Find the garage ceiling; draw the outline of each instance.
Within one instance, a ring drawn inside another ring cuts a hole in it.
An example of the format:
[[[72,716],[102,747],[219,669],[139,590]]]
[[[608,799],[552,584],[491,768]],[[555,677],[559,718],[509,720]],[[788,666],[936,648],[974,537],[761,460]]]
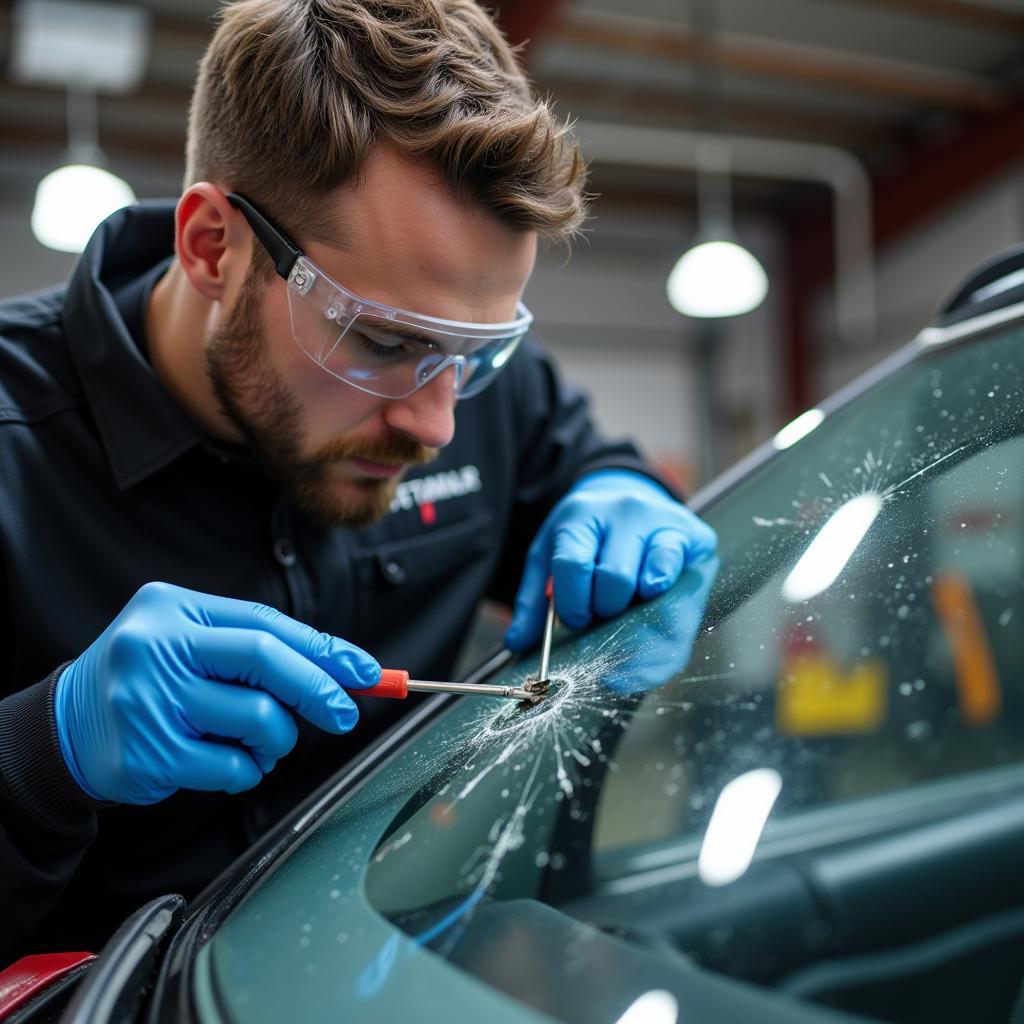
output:
[[[880,171],[917,146],[997,111],[1015,99],[1024,62],[1024,14],[1015,0],[712,0],[700,4],[666,0],[511,0],[505,22],[514,37],[530,36],[528,58],[533,79],[556,99],[562,113],[607,121],[675,127],[713,127],[732,132],[829,143],[847,148]],[[113,154],[178,162],[184,137],[185,111],[196,62],[210,33],[215,4],[205,0],[145,0],[153,16],[154,33],[148,73],[141,89],[133,95],[101,99],[101,141]],[[53,90],[22,87],[11,81],[6,58],[0,97],[0,136],[5,143],[34,148],[61,148],[65,133],[63,96]],[[10,39],[10,8],[0,20],[2,39]]]
[[[564,115],[589,122],[680,130],[706,130],[839,146],[861,160],[873,178],[873,238],[879,248],[986,180],[1024,160],[1024,6],[1016,0],[503,0],[500,17],[510,38],[523,44],[531,76]],[[217,3],[212,0],[140,0],[152,16],[152,43],[144,83],[132,94],[99,98],[99,136],[115,170],[130,178],[140,195],[164,194],[175,187],[182,160],[188,99],[197,62],[212,31]],[[788,293],[784,352],[789,407],[802,409],[818,341],[810,325],[813,291],[830,276],[832,226],[826,189],[805,183],[760,180],[751,176],[734,181],[736,210],[772,218],[785,241]],[[40,173],[52,166],[66,142],[65,99],[62,91],[16,83],[8,68],[13,6],[0,0],[0,178],[6,198],[27,207]],[[633,205],[655,205],[670,216],[693,207],[693,175],[608,160],[592,166],[592,187],[605,198]]]
[[[523,41],[531,75],[564,115],[595,121],[676,129],[704,129],[839,146],[863,160],[875,177],[879,242],[1024,154],[1024,9],[1014,0],[664,0],[507,0],[501,16],[512,39]],[[116,168],[160,167],[177,173],[183,149],[187,105],[196,63],[209,37],[217,4],[207,0],[142,0],[154,20],[146,79],[134,94],[100,97],[100,139]],[[13,8],[0,9],[3,77],[0,81],[0,141],[4,176],[13,192],[31,193],[39,161],[51,162],[66,140],[64,96],[57,90],[13,82],[7,57]],[[689,175],[607,165],[593,167],[596,190],[629,202],[677,205],[693,201]],[[826,206],[820,187],[749,180],[737,182],[736,204],[788,220]]]

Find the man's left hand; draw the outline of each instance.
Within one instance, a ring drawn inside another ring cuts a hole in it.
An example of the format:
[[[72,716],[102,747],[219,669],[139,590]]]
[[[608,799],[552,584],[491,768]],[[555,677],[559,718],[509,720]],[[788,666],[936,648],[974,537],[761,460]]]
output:
[[[600,470],[583,478],[554,506],[531,545],[505,643],[511,650],[526,650],[540,638],[546,610],[545,586],[548,576],[553,576],[556,613],[573,630],[586,626],[594,616],[609,617],[624,612],[636,594],[646,601],[672,587],[688,563],[713,552],[718,542],[715,531],[650,478],[629,470]]]

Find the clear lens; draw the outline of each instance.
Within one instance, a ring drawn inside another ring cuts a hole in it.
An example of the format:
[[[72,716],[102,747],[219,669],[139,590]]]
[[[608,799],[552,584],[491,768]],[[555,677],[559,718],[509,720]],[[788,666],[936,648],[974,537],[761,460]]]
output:
[[[477,350],[468,357],[462,388],[459,394],[460,398],[472,397],[486,388],[498,374],[515,352],[523,336],[519,335],[506,338]]]
[[[480,393],[512,355],[530,322],[527,315],[516,332],[497,337],[483,325],[465,325],[427,318],[356,298],[335,284],[313,265],[300,258],[289,279],[288,294],[293,336],[301,349],[327,372],[365,391],[384,397],[397,398],[407,396],[451,365],[456,366],[455,393],[461,398]]]

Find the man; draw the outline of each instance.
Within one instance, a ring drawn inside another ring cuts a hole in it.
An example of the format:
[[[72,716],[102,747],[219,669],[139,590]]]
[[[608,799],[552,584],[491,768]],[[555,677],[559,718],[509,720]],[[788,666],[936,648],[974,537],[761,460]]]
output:
[[[584,173],[575,145],[530,92],[503,38],[472,0],[249,0],[227,7],[201,68],[192,104],[184,194],[178,203],[145,203],[117,213],[99,228],[65,288],[5,303],[0,311],[0,553],[4,578],[2,700],[0,704],[0,873],[6,953],[97,944],[128,911],[161,892],[193,894],[403,709],[351,699],[387,665],[445,678],[480,598],[516,599],[507,645],[522,650],[535,643],[543,620],[545,579],[553,572],[558,613],[573,628],[668,589],[688,562],[714,548],[714,534],[659,484],[629,444],[608,444],[592,429],[582,397],[561,384],[548,357],[524,337],[531,318],[520,302],[541,236],[567,240],[584,217]]]

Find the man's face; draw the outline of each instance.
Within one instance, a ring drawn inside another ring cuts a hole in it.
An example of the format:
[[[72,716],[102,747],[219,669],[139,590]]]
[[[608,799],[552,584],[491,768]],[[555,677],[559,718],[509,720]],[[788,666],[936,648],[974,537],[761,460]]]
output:
[[[450,368],[411,395],[397,400],[367,394],[329,375],[299,348],[292,334],[285,281],[255,273],[251,266],[232,308],[210,334],[206,354],[210,378],[222,407],[298,506],[323,522],[365,525],[386,513],[404,470],[433,459],[454,434],[454,368]],[[536,239],[532,233],[512,232],[451,196],[429,170],[381,149],[369,160],[357,186],[340,189],[331,199],[344,242],[337,245],[299,239],[309,258],[352,291],[371,299],[439,318],[487,323],[512,320],[535,259]]]

